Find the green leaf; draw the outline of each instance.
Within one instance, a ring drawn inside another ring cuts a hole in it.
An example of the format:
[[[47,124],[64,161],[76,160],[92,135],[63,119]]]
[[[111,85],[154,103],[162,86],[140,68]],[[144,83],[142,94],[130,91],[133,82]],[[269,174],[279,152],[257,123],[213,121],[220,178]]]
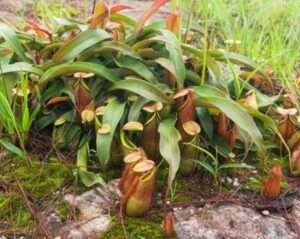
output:
[[[100,186],[105,186],[106,184],[104,180],[100,174],[97,174],[92,172],[80,170],[79,169],[78,174],[82,183],[87,187],[91,187],[97,184],[102,185]]]
[[[54,63],[59,63],[73,60],[74,59],[81,53],[85,50],[102,41],[110,38],[110,36],[106,31],[99,29],[89,29],[83,32],[82,32],[76,37],[69,42],[68,42],[64,45],[54,54],[53,59]]]
[[[216,107],[226,114],[226,116],[232,120],[236,125],[246,132],[261,151],[265,151],[262,141],[262,135],[256,125],[253,119],[246,110],[237,103],[231,99],[226,97],[224,93],[216,88],[212,86],[208,85],[203,85],[201,86],[192,87],[192,88],[203,103],[212,105]]]
[[[167,103],[171,101],[170,97],[164,94],[164,93],[161,89],[154,85],[141,79],[131,78],[133,79],[127,78],[126,80],[122,80],[114,83],[113,87],[109,90],[126,90],[137,94],[146,98],[150,100],[157,101],[164,103]]]
[[[253,70],[257,68],[257,64],[247,57],[236,53],[230,52],[223,50],[212,50],[208,52],[210,56],[214,57],[217,60],[222,61],[226,61],[228,60],[234,64],[243,65]]]
[[[8,26],[6,24],[0,23],[0,36],[2,36],[6,41],[11,49],[13,49],[15,53],[16,53],[20,60],[26,62],[30,61],[26,58],[25,52],[15,32]]]
[[[112,13],[114,14],[111,14],[110,18],[113,22],[117,22],[123,24],[125,23],[130,26],[134,26],[136,25],[136,21],[135,19],[130,17],[123,14],[116,13]]]
[[[40,84],[43,85],[47,84],[50,81],[61,75],[74,73],[79,72],[91,72],[102,77],[107,80],[111,82],[115,82],[120,80],[118,76],[111,70],[104,66],[99,64],[87,62],[76,62],[72,63],[66,63],[55,66],[46,71],[42,76],[40,80]]]
[[[132,105],[129,111],[128,116],[128,121],[138,121],[141,111],[145,104],[146,104],[151,101],[143,97],[139,97]]]
[[[206,161],[196,160],[195,162],[205,169],[214,177],[216,176],[216,173],[213,167],[208,163]]]
[[[202,128],[205,132],[209,138],[210,139],[212,140],[213,136],[213,120],[209,113],[209,112],[206,108],[200,107],[196,107],[196,110],[198,118],[200,121]]]
[[[13,133],[14,129],[17,133],[18,131],[18,125],[16,120],[15,115],[6,97],[0,91],[0,122],[7,130],[9,134]]]
[[[180,158],[181,160],[180,154],[179,141],[181,140],[181,136],[175,126],[176,118],[174,117],[172,118],[166,119],[161,122],[159,126],[159,130],[160,136],[159,146],[160,152],[164,159],[168,162],[169,166],[169,172],[168,183],[171,188],[172,183],[175,178],[175,177],[180,165]]]
[[[121,42],[107,41],[106,42],[102,42],[100,46],[94,47],[82,54],[83,55],[79,58],[82,59],[88,59],[96,54],[106,53],[110,53],[111,54],[114,52],[119,52],[120,54],[130,56],[137,59],[140,59],[140,57],[135,51],[134,52],[130,46],[126,44]]]
[[[87,171],[87,167],[89,155],[89,144],[90,143],[86,142],[78,149],[77,154],[77,161],[76,159],[77,168],[81,171]]]
[[[26,154],[18,147],[6,140],[2,139],[0,139],[0,143],[2,147],[3,147],[8,151],[22,158],[26,158]]]
[[[219,168],[219,170],[228,169],[253,169],[254,167],[245,163],[228,163],[221,165]]]
[[[253,86],[247,82],[244,82],[245,86],[246,89],[250,90],[254,90],[256,95],[257,103],[257,104],[259,108],[268,106],[272,105],[280,98],[280,94],[272,96],[266,95],[264,94]]]
[[[201,77],[195,72],[191,70],[186,70],[186,79],[194,83],[195,84],[200,85],[201,83]]]
[[[170,61],[172,61],[175,68],[177,79],[178,84],[179,88],[183,87],[186,75],[186,72],[182,54],[180,44],[175,34],[167,30],[161,30],[162,36],[163,36],[167,51],[169,52],[169,57]]]
[[[34,65],[24,62],[17,62],[17,63],[5,65],[0,65],[0,74],[5,74],[15,72],[26,72],[33,73],[37,75],[42,75],[44,71],[39,68],[34,66]]]
[[[275,132],[278,132],[278,130],[277,126],[275,122],[272,118],[265,114],[259,111],[252,107],[243,105],[242,107],[244,107],[251,116],[257,119],[258,119],[264,123],[264,126],[268,126],[269,128]]]
[[[159,64],[160,66],[164,68],[176,78],[176,80],[178,80],[177,77],[176,71],[173,62],[166,58],[161,57],[161,58],[156,59],[155,62]]]
[[[126,103],[120,103],[117,99],[113,98],[109,102],[106,108],[102,123],[110,126],[110,130],[108,133],[104,134],[97,133],[97,154],[101,164],[103,168],[105,168],[110,159],[111,155],[111,146],[114,135],[117,127],[124,113]]]
[[[230,52],[223,50],[209,50],[207,53],[209,57],[213,58],[218,61],[229,61],[235,64],[242,65],[246,66],[247,67],[252,70],[257,69],[257,64],[247,57],[236,53]],[[197,48],[193,46],[186,44],[181,44],[182,48],[186,51],[198,57],[203,55],[203,50]]]
[[[134,58],[127,56],[121,55],[123,56],[118,57],[115,61],[118,67],[124,68],[132,71],[139,76],[150,82],[156,82],[156,78],[153,73],[149,70],[147,66],[145,65],[140,61]]]

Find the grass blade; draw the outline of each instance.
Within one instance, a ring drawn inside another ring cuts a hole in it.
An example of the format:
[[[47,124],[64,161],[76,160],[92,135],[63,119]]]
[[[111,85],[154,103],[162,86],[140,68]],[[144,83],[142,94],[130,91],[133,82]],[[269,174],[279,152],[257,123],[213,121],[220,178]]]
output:
[[[8,26],[6,24],[0,23],[0,36],[2,36],[6,41],[11,48],[12,48],[19,58],[21,60],[25,62],[27,62],[29,61],[26,56],[23,48],[15,32]]]
[[[26,154],[18,147],[6,140],[2,139],[0,139],[0,145],[4,148],[11,153],[12,153],[20,157],[21,158],[26,158]]]

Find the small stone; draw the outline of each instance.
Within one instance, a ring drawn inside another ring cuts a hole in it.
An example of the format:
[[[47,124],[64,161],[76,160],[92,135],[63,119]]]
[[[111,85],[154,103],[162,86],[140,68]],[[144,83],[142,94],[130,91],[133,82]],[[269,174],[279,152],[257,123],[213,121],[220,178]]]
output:
[[[226,181],[230,184],[232,184],[233,180],[229,177],[226,177]]]
[[[267,210],[263,210],[261,213],[263,214],[261,215],[268,216],[270,215],[270,212]]]
[[[239,187],[240,185],[239,180],[238,182],[238,178],[234,178],[233,185],[235,187]]]

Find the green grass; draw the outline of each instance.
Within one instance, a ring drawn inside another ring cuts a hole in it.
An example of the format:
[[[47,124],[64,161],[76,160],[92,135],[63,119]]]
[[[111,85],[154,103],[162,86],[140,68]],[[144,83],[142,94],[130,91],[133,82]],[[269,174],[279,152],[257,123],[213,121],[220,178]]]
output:
[[[300,30],[297,25],[300,21],[300,2],[291,0],[286,1],[282,0],[254,0],[250,1],[246,0],[207,0],[205,1],[196,1],[193,7],[195,14],[193,24],[201,21],[203,26],[206,18],[209,26],[214,26],[216,30],[226,40],[241,41],[234,50],[253,59],[259,63],[262,68],[265,65],[271,65],[277,76],[280,81],[287,86],[291,87],[292,81],[292,77],[296,67],[300,60]],[[183,9],[190,12],[192,0],[182,1],[177,2],[185,2]],[[233,46],[226,44],[222,47],[230,49]],[[174,5],[176,4],[176,0],[174,0]]]

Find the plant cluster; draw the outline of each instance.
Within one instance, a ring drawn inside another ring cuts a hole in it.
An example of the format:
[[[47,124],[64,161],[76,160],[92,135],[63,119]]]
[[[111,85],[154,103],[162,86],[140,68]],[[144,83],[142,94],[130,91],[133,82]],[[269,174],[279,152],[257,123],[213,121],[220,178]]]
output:
[[[167,195],[177,173],[188,176],[202,169],[208,170],[217,184],[223,169],[252,169],[256,158],[263,165],[274,155],[289,155],[290,173],[300,175],[300,134],[295,99],[289,94],[278,93],[270,72],[261,69],[247,57],[208,45],[209,29],[201,31],[182,26],[179,13],[173,12],[169,14],[167,19],[146,24],[151,16],[169,0],[156,0],[138,21],[121,13],[131,7],[125,4],[109,5],[103,0],[98,3],[92,16],[85,22],[57,19],[58,26],[55,30],[34,21],[29,21],[23,30],[0,23],[0,142],[3,148],[25,158],[32,131],[51,135],[54,149],[65,151],[76,151],[77,175],[86,186],[105,183],[102,176],[109,168],[125,166],[119,187],[124,195],[121,201],[121,211],[129,215],[141,216],[150,208],[157,170],[168,165],[169,170]],[[281,178],[281,169],[277,167],[271,171],[277,175],[276,180]],[[278,186],[272,192],[263,189],[263,194],[278,195]],[[172,222],[166,222],[168,229]],[[97,165],[95,170],[90,165]]]

